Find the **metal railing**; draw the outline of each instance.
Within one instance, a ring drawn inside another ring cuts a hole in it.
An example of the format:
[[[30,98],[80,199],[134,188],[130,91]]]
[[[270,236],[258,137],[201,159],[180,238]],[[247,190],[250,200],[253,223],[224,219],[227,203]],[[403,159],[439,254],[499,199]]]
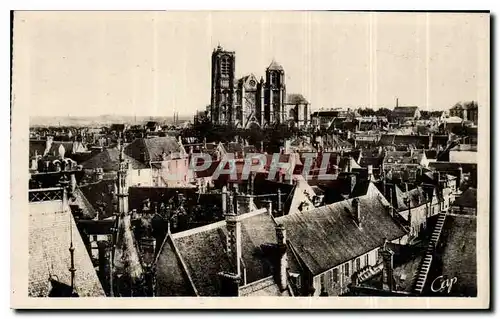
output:
[[[63,200],[65,195],[65,191],[64,188],[60,187],[56,187],[52,188],[30,189],[28,193],[28,198],[29,202],[35,202],[54,201],[58,200],[62,201]]]

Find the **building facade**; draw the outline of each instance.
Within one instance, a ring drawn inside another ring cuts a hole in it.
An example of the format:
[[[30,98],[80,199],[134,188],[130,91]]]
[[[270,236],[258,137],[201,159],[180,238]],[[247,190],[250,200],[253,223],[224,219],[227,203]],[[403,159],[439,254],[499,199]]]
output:
[[[301,127],[308,125],[310,116],[310,104],[301,94],[286,94],[285,71],[280,64],[273,60],[266,70],[265,77],[258,79],[253,73],[238,79],[235,75],[235,52],[224,50],[220,45],[212,52],[212,78],[211,93],[210,116],[212,123],[219,125],[232,125],[243,128],[262,127],[268,125],[289,123]]]

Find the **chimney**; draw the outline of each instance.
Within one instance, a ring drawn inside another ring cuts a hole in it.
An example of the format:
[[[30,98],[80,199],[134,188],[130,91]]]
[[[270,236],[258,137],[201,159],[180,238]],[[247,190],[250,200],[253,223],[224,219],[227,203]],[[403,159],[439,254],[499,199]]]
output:
[[[400,106],[399,105],[399,102],[398,104],[399,100],[400,99],[396,98],[396,107]]]
[[[48,154],[51,148],[53,141],[53,136],[47,136],[46,143],[46,147],[44,151],[44,156]]]
[[[223,297],[238,297],[239,295],[239,289],[240,277],[230,273],[225,272],[221,272],[219,273],[218,273],[220,289],[220,296]]]
[[[388,242],[389,241],[385,240],[382,249],[380,249],[380,254],[382,258],[383,266],[383,279],[382,277],[383,290],[390,291],[394,291],[395,287],[394,288],[393,266],[394,266],[393,262],[393,258],[394,252],[387,246]]]
[[[282,214],[283,213],[282,204],[282,197],[281,199],[282,195],[281,191],[278,187],[278,191],[277,195],[278,199],[277,203],[278,205],[277,210],[279,214]]]
[[[352,171],[351,163],[352,157],[350,156],[348,157],[347,166],[347,172],[351,173],[350,172]]]
[[[373,178],[373,165],[367,165],[368,179],[370,182]]]
[[[462,167],[459,167],[458,170],[456,185],[456,189],[458,190],[461,186],[463,175],[463,171]]]
[[[103,282],[108,274],[108,266],[110,250],[108,243],[104,241],[98,241],[97,243],[98,247],[98,251],[99,265],[98,276],[102,283]]]
[[[268,214],[272,215],[272,201],[270,200],[263,200],[262,202],[265,206],[265,207],[267,210]]]
[[[436,184],[439,185],[440,183],[440,172],[436,171],[433,174],[433,178]]]
[[[390,202],[388,208],[388,212],[390,216],[394,216],[393,199],[393,195],[391,190],[390,193]]]
[[[231,192],[229,195],[229,206],[228,211],[225,216],[226,225],[227,231],[227,250],[230,260],[231,264],[231,268],[230,273],[235,276],[240,277],[241,273],[241,267],[240,262],[242,254],[241,239],[241,224],[236,211],[233,194]]]
[[[358,198],[354,198],[352,202],[353,210],[353,216],[355,221],[359,228],[363,228],[362,227],[361,215],[360,202]]]
[[[282,291],[286,290],[288,285],[288,276],[287,272],[288,266],[286,250],[287,249],[286,238],[286,232],[285,228],[281,225],[277,225],[275,229],[277,238],[278,259],[277,272],[276,271],[277,282],[280,289]]]
[[[223,215],[225,215],[227,211],[228,196],[227,195],[227,188],[228,187],[224,186],[222,188],[222,209]]]

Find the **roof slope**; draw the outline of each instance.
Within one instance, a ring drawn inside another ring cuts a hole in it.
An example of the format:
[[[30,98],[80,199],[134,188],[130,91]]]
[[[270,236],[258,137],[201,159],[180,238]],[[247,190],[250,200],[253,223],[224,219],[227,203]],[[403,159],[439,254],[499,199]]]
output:
[[[298,254],[312,273],[316,275],[363,254],[382,245],[385,238],[390,241],[403,236],[405,232],[392,218],[388,213],[386,208],[389,204],[372,183],[366,196],[358,197],[362,216],[362,229],[358,228],[352,216],[353,210],[352,199],[317,208],[308,212],[292,214],[277,218],[277,222],[283,224],[287,231],[288,239],[294,246]]]
[[[444,243],[443,250],[441,256],[443,262],[442,267],[443,271],[442,275],[446,278],[457,278],[456,283],[451,287],[452,289],[447,296],[477,296],[477,265],[476,244],[477,222],[475,217],[469,216],[448,215],[446,219],[440,241]]]
[[[88,160],[82,163],[83,169],[89,169],[102,168],[104,172],[114,171],[118,171],[119,167],[119,150],[116,148],[109,148],[111,149],[106,149],[99,153],[94,156]],[[146,165],[131,157],[125,154],[124,153],[124,158],[129,164],[132,169],[143,169],[148,167]]]
[[[135,140],[130,144],[126,146],[124,152],[129,156],[136,160],[146,164],[150,161],[161,161],[163,152],[167,155],[172,154],[178,154],[182,152],[181,146],[175,138],[171,136],[166,136],[164,137],[140,138]]]
[[[456,199],[456,200],[453,204],[453,206],[458,206],[470,208],[477,208],[477,189],[473,188],[468,188],[460,197]]]
[[[96,297],[105,296],[103,289],[86,248],[79,233],[75,222],[68,207],[63,208],[62,201],[48,201],[44,202],[29,203],[29,276],[28,293],[30,297],[46,297],[51,293],[49,282],[51,278],[64,285],[71,285],[71,276],[69,270],[71,265],[69,248],[72,239],[74,248],[75,278],[75,289],[79,297]]]
[[[226,250],[227,241],[226,237],[227,233],[225,221],[215,223],[168,236],[159,254],[157,261],[157,278],[161,296],[184,295],[194,295],[194,289],[189,289],[193,284],[198,296],[218,296],[220,293],[218,272],[230,270],[231,265]],[[241,236],[243,268],[245,268],[247,284],[272,275],[271,268],[261,253],[260,246],[267,243],[272,243],[276,242],[275,223],[264,208],[241,216]],[[176,256],[175,260],[170,256]]]

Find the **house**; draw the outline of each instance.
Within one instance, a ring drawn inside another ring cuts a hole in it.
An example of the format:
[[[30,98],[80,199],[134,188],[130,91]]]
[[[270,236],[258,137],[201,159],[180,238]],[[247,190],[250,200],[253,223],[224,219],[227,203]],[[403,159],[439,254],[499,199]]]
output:
[[[311,114],[310,103],[306,100],[302,94],[287,94],[284,106],[287,112],[285,119],[290,122],[295,124],[299,128],[301,128],[309,125]]]
[[[29,223],[28,230],[29,234],[28,297],[104,297],[105,294],[71,212],[69,205],[66,191],[62,188],[51,188],[47,189],[34,189],[29,191]]]
[[[331,108],[329,109],[321,109],[312,113],[311,116],[311,122],[313,126],[320,128],[327,128],[331,125],[332,121],[336,118],[343,118],[347,117],[349,111],[341,108]]]
[[[477,189],[471,187],[466,190],[452,203],[451,208],[451,212],[455,214],[459,214],[459,215],[463,214],[477,216]]]
[[[477,164],[478,159],[477,158],[478,154],[477,149],[477,145],[465,144],[460,144],[450,149],[449,156],[449,161],[456,163],[466,163]]]
[[[476,126],[478,123],[478,106],[477,102],[467,103],[458,103],[451,108],[449,112],[450,116],[454,117],[458,117],[464,120],[465,121],[470,121],[474,123]]]
[[[145,165],[150,168],[151,186],[170,186],[176,184],[186,184],[190,182],[194,176],[189,166],[189,157],[182,144],[173,137],[169,136],[163,137],[140,138],[127,145],[124,150],[124,154]]]
[[[293,253],[299,267],[296,274],[293,270],[290,275],[299,278],[301,295],[311,295],[318,296],[322,295],[335,296],[347,293],[353,277],[374,267],[379,264],[379,250],[386,240],[402,244],[406,243],[406,233],[393,217],[392,207],[374,185],[370,182],[366,195],[305,211],[291,214],[276,218],[276,222],[282,225],[287,232],[288,246]]]
[[[120,152],[117,147],[105,149],[88,160],[82,163],[83,169],[90,172],[94,172],[96,169],[100,169],[106,173],[115,173],[118,171],[120,162],[119,158]],[[129,186],[140,185],[151,185],[152,181],[151,168],[146,164],[135,159],[130,156],[123,154],[125,160],[128,164],[127,182]]]
[[[378,142],[378,146],[393,146],[399,149],[406,149],[411,146],[417,149],[427,149],[431,148],[432,142],[432,135],[410,135],[390,134],[386,134],[381,136]]]
[[[392,122],[395,122],[400,124],[404,123],[408,121],[414,121],[420,119],[420,112],[418,106],[396,106],[392,112],[390,117],[391,117]]]
[[[418,169],[428,167],[429,163],[424,151],[414,150],[408,151],[387,151],[384,159],[382,169],[386,176],[390,178],[398,178],[404,180],[402,181],[415,180],[417,177]]]

